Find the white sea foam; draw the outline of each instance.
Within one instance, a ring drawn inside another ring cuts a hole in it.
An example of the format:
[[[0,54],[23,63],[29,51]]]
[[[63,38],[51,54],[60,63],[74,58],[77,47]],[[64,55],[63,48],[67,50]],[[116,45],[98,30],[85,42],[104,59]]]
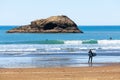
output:
[[[98,44],[115,44],[116,45],[116,44],[120,44],[120,40],[94,40],[94,41],[96,41],[97,43],[94,44],[97,44],[98,43]],[[64,44],[75,44],[75,45],[78,44],[79,45],[79,44],[82,44],[82,42],[84,42],[84,41],[88,41],[88,43],[87,44],[89,44],[89,42],[93,41],[93,40],[66,40],[66,41],[64,41]],[[90,44],[91,44],[91,43]]]
[[[13,51],[17,52],[21,52],[24,51],[22,52],[27,51],[36,51],[36,49],[35,48],[23,49],[14,49],[11,48],[7,49],[0,49],[0,52],[4,52],[2,51],[9,52],[15,52]]]
[[[114,45],[112,44],[116,45],[120,45],[120,40],[98,40],[98,44],[103,44],[101,45],[105,44],[109,44]]]
[[[50,53],[48,52],[53,53],[82,53],[86,52],[90,49],[103,50],[108,50],[108,51],[113,49],[115,50],[119,50],[120,48],[120,40],[98,40],[96,45],[96,42],[95,44],[91,44],[87,43],[88,44],[82,44],[82,41],[84,40],[76,40],[78,41],[74,40],[68,40],[63,42],[65,42],[65,44],[1,44],[0,47],[0,53],[5,53],[3,54],[7,53],[5,54],[10,53],[18,53],[16,54],[24,52],[22,53]]]
[[[74,45],[78,44],[76,45],[82,44],[82,41],[80,40],[68,40],[63,42],[65,43],[63,44],[76,44]]]

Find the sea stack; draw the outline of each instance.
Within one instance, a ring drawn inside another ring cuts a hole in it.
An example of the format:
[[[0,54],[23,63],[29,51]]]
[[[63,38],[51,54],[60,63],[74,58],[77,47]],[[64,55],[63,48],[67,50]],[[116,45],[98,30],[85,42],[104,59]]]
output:
[[[28,25],[17,27],[6,32],[11,33],[84,33],[80,30],[79,30],[77,26],[71,19],[64,15],[60,15],[62,16],[53,16],[46,19],[43,19],[32,21],[30,25]]]

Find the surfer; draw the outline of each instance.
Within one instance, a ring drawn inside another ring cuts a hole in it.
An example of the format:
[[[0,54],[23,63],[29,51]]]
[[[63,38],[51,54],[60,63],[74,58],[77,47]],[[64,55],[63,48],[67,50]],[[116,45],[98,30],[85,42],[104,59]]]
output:
[[[90,49],[88,53],[89,59],[88,58],[88,63],[92,63],[93,55],[93,53],[91,49]]]
[[[111,40],[112,40],[112,37],[108,38]]]

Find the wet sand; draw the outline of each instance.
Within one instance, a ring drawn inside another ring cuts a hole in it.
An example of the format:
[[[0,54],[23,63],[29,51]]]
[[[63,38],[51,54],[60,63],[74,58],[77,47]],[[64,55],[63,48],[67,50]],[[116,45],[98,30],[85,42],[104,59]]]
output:
[[[0,69],[0,80],[120,80],[120,63],[116,64],[113,64],[105,66],[93,67],[72,67],[56,68],[24,68],[14,69],[16,68],[10,69]]]

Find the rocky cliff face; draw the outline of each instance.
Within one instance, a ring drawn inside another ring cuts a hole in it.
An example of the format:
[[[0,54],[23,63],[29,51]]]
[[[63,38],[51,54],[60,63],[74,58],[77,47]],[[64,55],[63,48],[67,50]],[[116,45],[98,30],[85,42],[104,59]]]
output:
[[[62,15],[63,16],[53,16],[46,19],[43,19],[32,21],[30,25],[21,26],[17,28],[15,28],[6,32],[10,33],[81,33],[83,32],[78,29],[76,24],[70,19],[66,16]]]

